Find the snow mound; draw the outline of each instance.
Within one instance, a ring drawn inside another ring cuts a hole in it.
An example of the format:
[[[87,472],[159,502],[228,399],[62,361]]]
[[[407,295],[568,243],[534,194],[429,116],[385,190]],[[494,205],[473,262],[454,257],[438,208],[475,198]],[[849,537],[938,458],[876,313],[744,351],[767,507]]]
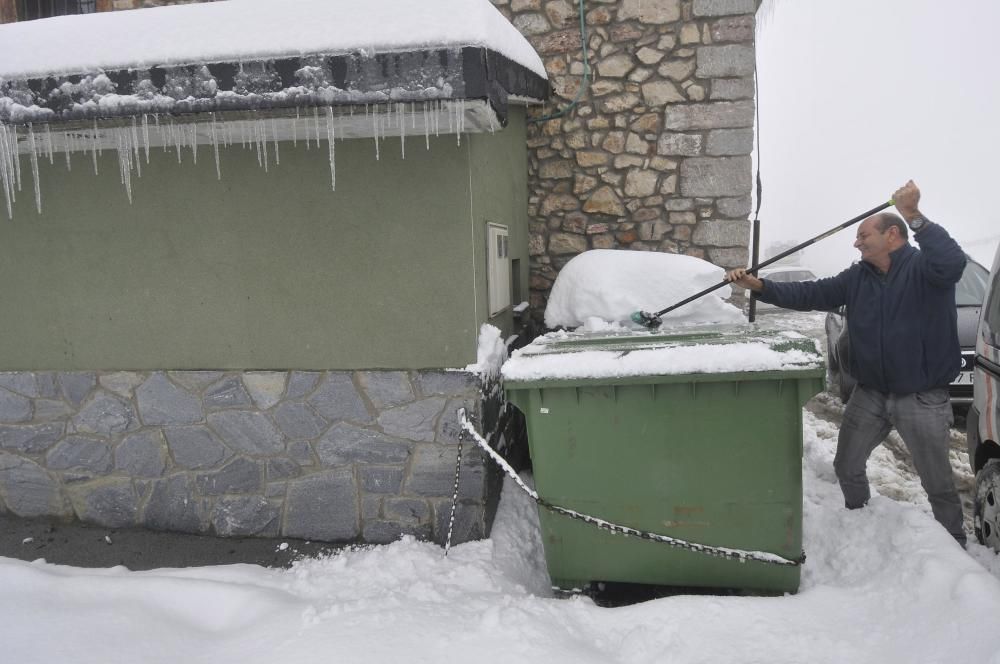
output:
[[[491,324],[483,323],[480,328],[477,350],[477,363],[466,365],[465,370],[485,378],[498,375],[500,369],[507,357],[507,350],[500,330]]]
[[[724,275],[723,269],[701,259],[685,255],[621,250],[591,250],[574,257],[561,270],[552,288],[545,313],[545,324],[551,328],[559,327],[574,328],[585,325],[594,328],[592,317],[608,321],[628,321],[633,312],[659,310],[721,281]],[[722,300],[731,294],[730,287],[725,286],[666,315],[663,320],[673,325],[716,323],[739,323],[745,321],[739,309]]]

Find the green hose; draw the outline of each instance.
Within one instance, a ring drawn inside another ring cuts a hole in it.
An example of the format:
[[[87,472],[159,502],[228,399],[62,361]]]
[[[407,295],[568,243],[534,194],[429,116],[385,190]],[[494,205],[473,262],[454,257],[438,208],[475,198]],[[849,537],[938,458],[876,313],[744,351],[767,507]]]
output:
[[[585,23],[584,8],[584,0],[578,0],[579,8],[579,16],[581,40],[581,54],[583,65],[583,79],[575,97],[571,103],[558,112],[537,118],[529,118],[527,122],[536,123],[542,122],[561,117],[573,109],[579,102],[589,85],[590,75],[587,53],[587,35]]]

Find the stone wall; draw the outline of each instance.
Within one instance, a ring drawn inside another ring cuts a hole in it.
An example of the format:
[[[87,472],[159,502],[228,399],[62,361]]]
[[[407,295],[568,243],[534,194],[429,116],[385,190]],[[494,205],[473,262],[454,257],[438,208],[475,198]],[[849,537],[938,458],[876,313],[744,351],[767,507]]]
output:
[[[589,249],[608,248],[672,252],[697,256],[726,267],[747,265],[754,112],[754,41],[755,0],[584,0],[590,82],[576,106],[562,117],[529,124],[531,295],[533,316],[540,318],[550,288],[561,267],[576,254]],[[584,80],[578,3],[571,0],[491,0],[534,45],[545,64],[555,91],[554,103],[532,114],[539,117],[565,108],[576,95]]]
[[[0,510],[26,517],[47,516],[84,521],[112,528],[136,527],[227,536],[270,536],[332,541],[389,542],[406,533],[443,543],[450,517],[459,430],[455,413],[463,405],[497,437],[504,434],[502,393],[467,371],[439,371],[279,372],[0,372]],[[498,471],[469,443],[463,451],[460,498],[453,542],[476,539],[487,535],[498,491]]]

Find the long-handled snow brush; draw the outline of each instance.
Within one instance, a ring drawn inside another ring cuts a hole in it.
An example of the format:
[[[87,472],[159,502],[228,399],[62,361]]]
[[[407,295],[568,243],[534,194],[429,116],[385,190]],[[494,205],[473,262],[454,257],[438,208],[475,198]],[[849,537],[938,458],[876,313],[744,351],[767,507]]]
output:
[[[747,273],[756,275],[757,271],[774,263],[798,251],[824,239],[844,229],[885,209],[894,205],[894,200],[890,200],[851,219],[815,237],[778,254],[748,269]],[[655,312],[637,311],[630,315],[631,321],[648,328],[655,328],[661,325],[663,315],[676,309],[720,288],[729,284],[727,280],[722,281],[670,306]]]

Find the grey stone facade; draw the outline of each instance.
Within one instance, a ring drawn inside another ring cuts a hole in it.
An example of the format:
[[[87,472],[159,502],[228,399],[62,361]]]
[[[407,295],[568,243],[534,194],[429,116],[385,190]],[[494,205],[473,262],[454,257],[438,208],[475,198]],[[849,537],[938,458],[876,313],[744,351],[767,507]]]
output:
[[[128,372],[0,372],[0,510],[26,517],[46,516],[80,520],[112,528],[136,527],[227,536],[283,536],[335,542],[388,542],[406,534],[443,543],[450,517],[458,443],[457,409],[463,406],[498,439],[506,423],[501,392],[470,372],[440,371],[274,372],[206,371]],[[486,536],[498,493],[498,473],[470,443],[463,450],[455,543]]]
[[[754,50],[755,0],[587,0],[584,4],[590,82],[574,108],[561,117],[529,124],[531,302],[533,315],[540,319],[551,285],[562,266],[575,255],[588,249],[611,248],[682,253],[703,258],[725,267],[744,266],[748,258],[747,216],[750,210],[754,109]],[[554,104],[532,112],[536,118],[567,108],[584,82],[578,3],[573,0],[491,0],[527,38],[542,57],[554,89]]]

